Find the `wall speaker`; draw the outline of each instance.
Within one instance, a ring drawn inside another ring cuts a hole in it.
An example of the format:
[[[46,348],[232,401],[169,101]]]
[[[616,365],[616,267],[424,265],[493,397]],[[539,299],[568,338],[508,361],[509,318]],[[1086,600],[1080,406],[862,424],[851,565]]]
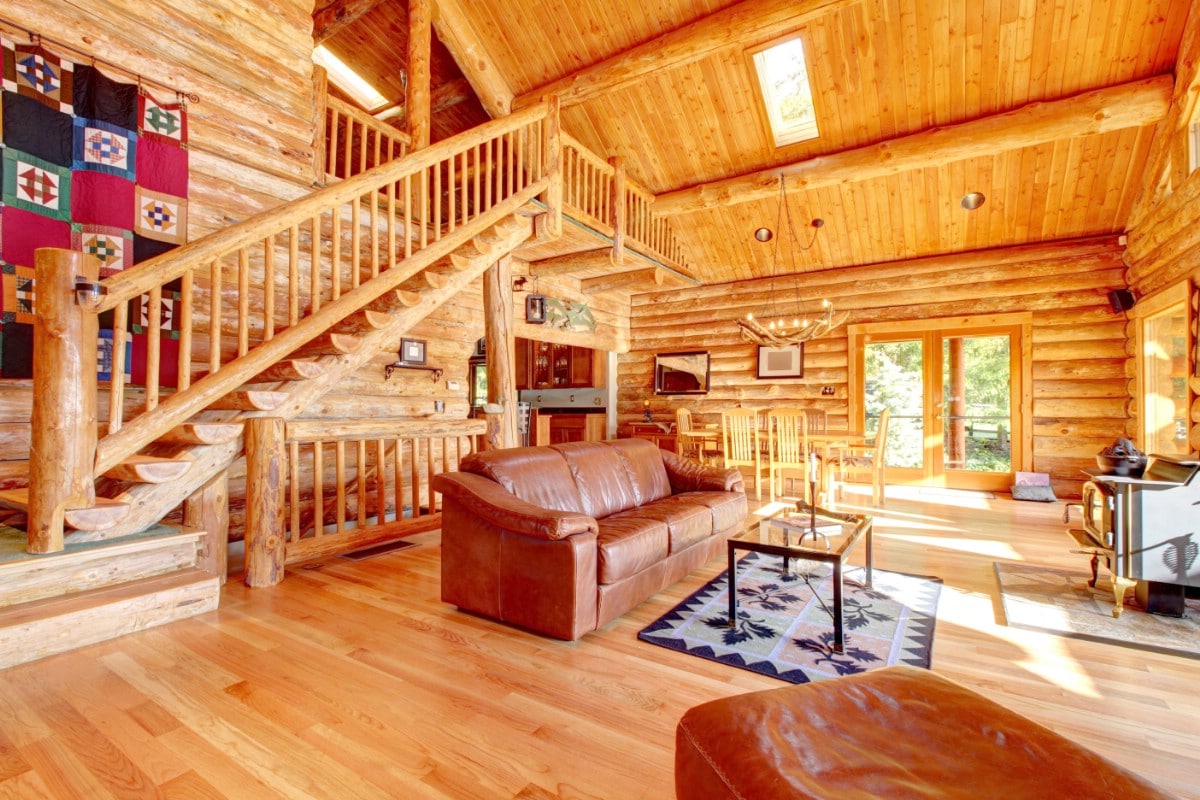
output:
[[[1135,305],[1136,297],[1132,290],[1121,289],[1109,291],[1107,296],[1113,313],[1122,313],[1127,311]]]

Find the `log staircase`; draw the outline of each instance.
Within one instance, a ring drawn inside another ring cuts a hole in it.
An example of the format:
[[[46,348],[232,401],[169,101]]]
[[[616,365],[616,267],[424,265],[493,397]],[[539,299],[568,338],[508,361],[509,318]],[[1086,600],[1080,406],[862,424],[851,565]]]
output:
[[[215,608],[221,581],[203,532],[156,527],[161,519],[224,473],[242,452],[243,422],[253,417],[293,418],[477,278],[497,260],[536,234],[552,238],[560,228],[557,109],[548,104],[513,115],[339,182],[102,281],[81,254],[42,250],[37,265],[39,316],[47,333],[36,345],[29,488],[0,491],[0,505],[27,516],[27,532],[0,526],[0,549],[11,553],[0,562],[0,667]],[[131,318],[149,332],[144,401],[129,409],[123,380],[124,332]],[[113,311],[114,359],[106,422],[98,420],[94,358],[99,313]],[[176,300],[179,349],[176,386],[159,386],[163,297]]]

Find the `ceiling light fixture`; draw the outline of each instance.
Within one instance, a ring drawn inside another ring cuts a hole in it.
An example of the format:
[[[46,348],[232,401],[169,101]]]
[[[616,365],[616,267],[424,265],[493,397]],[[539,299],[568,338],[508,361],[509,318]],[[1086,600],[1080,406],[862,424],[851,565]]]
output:
[[[771,259],[771,277],[769,306],[765,314],[766,326],[750,313],[743,319],[736,320],[744,339],[764,347],[780,347],[812,340],[829,332],[843,323],[849,314],[844,313],[836,318],[833,306],[827,298],[821,301],[822,312],[812,322],[802,310],[798,270],[795,264],[795,250],[807,251],[814,245],[819,229],[825,224],[821,218],[813,219],[810,224],[813,230],[811,241],[803,245],[795,233],[787,203],[783,176],[781,174],[779,203],[776,226],[780,233],[773,248]],[[781,249],[789,236],[793,240],[787,250],[794,286],[794,312],[788,321],[786,309],[782,311],[775,285],[775,280]],[[754,231],[754,238],[759,242],[766,243],[776,238],[770,228],[760,227]]]
[[[978,209],[985,203],[986,199],[985,195],[980,192],[969,192],[963,196],[960,202],[962,207],[968,211],[972,211]]]

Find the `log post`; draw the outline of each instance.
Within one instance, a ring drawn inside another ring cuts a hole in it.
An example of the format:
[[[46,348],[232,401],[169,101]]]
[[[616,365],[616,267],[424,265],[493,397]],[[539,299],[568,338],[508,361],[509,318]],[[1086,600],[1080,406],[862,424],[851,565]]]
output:
[[[313,161],[313,184],[324,186],[328,176],[326,171],[328,139],[327,123],[328,107],[327,109],[328,84],[327,71],[319,65],[314,65],[313,70],[314,100],[314,116]]]
[[[284,420],[280,418],[258,417],[247,419],[245,433],[246,467],[245,556],[245,584],[251,588],[268,587],[278,584],[284,578],[285,550],[285,443]]]
[[[205,531],[205,551],[200,560],[199,566],[217,577],[221,585],[226,584],[228,561],[227,554],[228,548],[229,511],[228,500],[228,470],[222,470],[203,487],[187,498],[183,505],[183,525]]]
[[[611,186],[611,193],[610,204],[612,211],[613,238],[612,255],[613,264],[619,264],[623,263],[624,243],[627,226],[626,186],[626,173],[623,157],[613,156],[608,160],[614,169],[614,174]]]
[[[552,96],[547,99],[548,108],[543,124],[544,139],[543,146],[543,175],[550,178],[550,183],[546,190],[544,200],[547,207],[546,225],[544,229],[537,232],[539,239],[552,240],[559,238],[562,232],[563,183],[561,130],[558,97]]]
[[[31,420],[30,473],[27,550],[33,554],[62,551],[66,508],[84,508],[95,504],[94,466],[97,438],[97,380],[98,316],[76,303],[75,287],[77,276],[90,283],[98,280],[98,261],[81,253],[43,247],[35,252],[36,313],[34,327],[33,407]]]
[[[513,321],[512,257],[506,254],[484,272],[484,305],[488,402],[501,407],[497,436],[494,441],[491,432],[492,426],[489,418],[489,447],[507,448],[516,446],[516,405]]]
[[[430,142],[430,113],[431,103],[430,80],[430,60],[432,29],[432,0],[409,0],[408,79],[406,105],[406,113],[411,141],[411,150],[416,151],[428,147]]]

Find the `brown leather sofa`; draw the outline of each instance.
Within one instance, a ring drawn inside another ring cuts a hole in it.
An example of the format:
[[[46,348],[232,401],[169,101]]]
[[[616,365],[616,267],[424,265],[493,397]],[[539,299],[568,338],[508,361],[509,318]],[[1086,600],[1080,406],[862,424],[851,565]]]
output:
[[[442,600],[464,609],[560,639],[573,640],[621,615],[723,551],[725,538],[740,530],[748,511],[741,474],[735,469],[715,469],[664,451],[640,438],[487,451],[464,458],[457,471],[436,476],[433,485],[442,495]]]
[[[1010,800],[1042,800],[1046,798],[1164,799],[1172,797],[1132,772],[969,689],[926,670],[905,666],[895,666],[854,676],[727,697],[688,709],[677,726],[675,764],[676,800],[770,800],[900,798],[915,800],[975,800],[982,797]]]

